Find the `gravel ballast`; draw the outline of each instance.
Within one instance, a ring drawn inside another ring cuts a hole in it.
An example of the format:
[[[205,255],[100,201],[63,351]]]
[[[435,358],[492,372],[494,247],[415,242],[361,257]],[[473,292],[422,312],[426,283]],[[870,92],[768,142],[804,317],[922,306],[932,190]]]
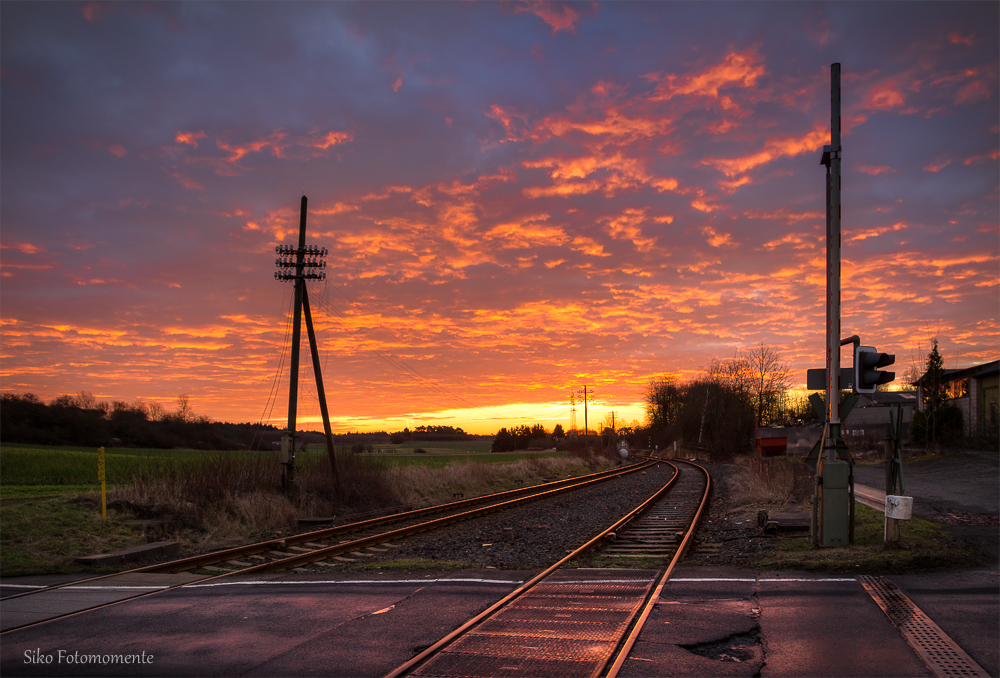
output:
[[[459,563],[466,567],[512,569],[534,569],[548,567],[610,526],[666,484],[673,474],[673,469],[664,463],[653,467],[608,480],[588,488],[567,492],[548,499],[542,499],[399,541],[396,547],[370,557],[349,556],[367,564],[376,564],[381,561],[418,559],[432,561]]]

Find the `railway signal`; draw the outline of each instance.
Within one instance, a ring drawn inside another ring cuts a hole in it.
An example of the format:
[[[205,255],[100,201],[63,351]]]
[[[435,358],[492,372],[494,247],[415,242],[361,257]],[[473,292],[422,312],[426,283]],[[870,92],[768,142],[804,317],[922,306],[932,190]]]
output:
[[[873,394],[876,390],[878,385],[889,383],[895,379],[895,373],[880,371],[878,369],[894,364],[896,357],[892,354],[878,352],[875,347],[857,346],[854,355],[854,389],[857,393],[866,394]]]
[[[824,148],[820,164],[826,167],[826,251],[827,255],[826,326],[826,392],[824,433],[821,437],[817,457],[813,504],[812,537],[814,543],[825,547],[844,546],[853,541],[853,470],[850,456],[842,437],[842,415],[840,406],[841,368],[840,361],[841,333],[841,172],[842,156],[841,133],[841,63],[832,63],[831,68],[831,111],[830,144]]]

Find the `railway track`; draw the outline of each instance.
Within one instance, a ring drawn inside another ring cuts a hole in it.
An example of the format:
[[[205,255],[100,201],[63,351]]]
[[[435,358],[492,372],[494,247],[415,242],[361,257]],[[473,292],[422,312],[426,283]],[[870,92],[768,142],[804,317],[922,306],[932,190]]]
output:
[[[694,463],[682,462],[684,472],[678,468],[668,483],[622,519],[386,676],[392,678],[406,675],[463,677],[480,676],[617,676],[670,575],[686,550],[711,493],[711,480],[707,471]],[[671,558],[665,570],[635,569],[568,569],[563,566],[594,549],[602,549],[602,554]],[[618,544],[643,545],[639,550],[622,549]]]
[[[394,541],[528,502],[536,501],[579,489],[645,469],[656,464],[656,460],[647,460],[635,464],[592,474],[494,494],[324,529],[177,560],[10,595],[0,599],[4,601],[125,575],[160,573],[194,573],[196,578],[175,585],[144,592],[106,604],[53,617],[46,620],[3,629],[4,634],[41,623],[102,607],[224,577],[282,570],[292,570],[310,564],[365,557],[365,553],[394,548]],[[424,519],[435,512],[447,514],[436,518]],[[402,526],[385,530],[394,523]],[[351,539],[342,539],[346,535],[353,535]]]

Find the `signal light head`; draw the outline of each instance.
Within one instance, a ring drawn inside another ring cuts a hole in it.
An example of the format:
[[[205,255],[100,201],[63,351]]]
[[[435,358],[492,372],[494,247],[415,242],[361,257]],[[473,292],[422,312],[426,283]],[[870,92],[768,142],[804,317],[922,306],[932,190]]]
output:
[[[880,368],[894,364],[896,357],[892,354],[878,352],[874,347],[857,346],[854,355],[854,391],[861,394],[873,394],[876,390],[878,385],[889,383],[895,380],[895,373],[879,371]]]

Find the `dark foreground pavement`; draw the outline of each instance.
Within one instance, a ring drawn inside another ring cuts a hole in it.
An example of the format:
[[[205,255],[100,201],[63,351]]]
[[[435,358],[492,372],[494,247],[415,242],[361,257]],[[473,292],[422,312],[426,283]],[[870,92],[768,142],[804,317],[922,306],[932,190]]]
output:
[[[13,676],[382,676],[511,590],[532,573],[483,570],[434,574],[385,574],[367,577],[282,575],[241,583],[207,585],[174,590],[5,634],[0,639],[0,675]],[[919,676],[931,674],[877,605],[854,578],[755,572],[739,569],[690,567],[677,570],[622,670],[624,676]],[[998,653],[1000,606],[996,568],[954,573],[890,578],[992,676],[1000,672]],[[70,657],[89,655],[135,657],[140,663],[68,663]]]

